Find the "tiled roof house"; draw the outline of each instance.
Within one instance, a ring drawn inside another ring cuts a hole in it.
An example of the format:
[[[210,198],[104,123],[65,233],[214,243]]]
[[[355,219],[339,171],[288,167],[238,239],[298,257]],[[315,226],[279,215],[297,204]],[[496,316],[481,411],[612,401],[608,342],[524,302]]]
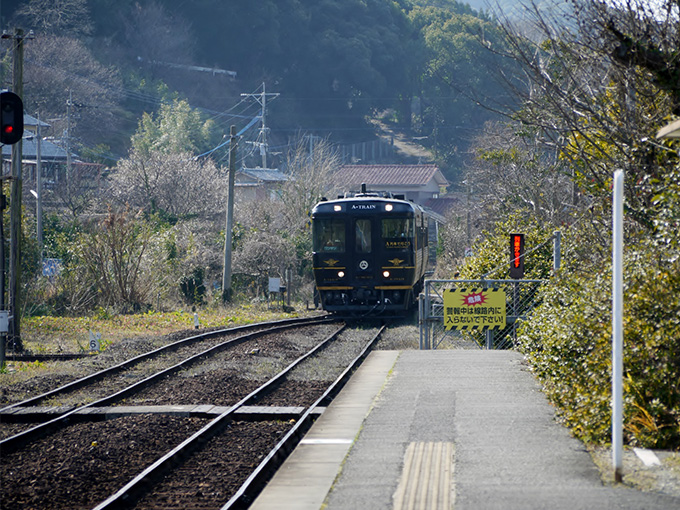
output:
[[[333,176],[334,183],[339,189],[347,191],[359,190],[363,182],[369,190],[386,191],[398,194],[403,194],[408,199],[423,205],[430,199],[437,198],[444,193],[449,183],[437,166],[432,164],[416,165],[401,165],[393,164],[389,165],[344,165]]]
[[[267,168],[243,168],[237,171],[235,177],[235,186],[238,191],[238,196],[246,200],[277,200],[279,187],[290,179],[289,177],[276,169],[268,169]]]

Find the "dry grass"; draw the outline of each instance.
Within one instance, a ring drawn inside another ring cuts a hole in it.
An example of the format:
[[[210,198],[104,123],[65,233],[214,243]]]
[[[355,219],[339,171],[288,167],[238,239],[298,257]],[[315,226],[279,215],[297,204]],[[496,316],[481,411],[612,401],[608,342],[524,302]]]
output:
[[[134,315],[123,315],[107,316],[102,314],[84,317],[33,317],[24,319],[21,324],[22,338],[25,354],[50,354],[83,353],[89,351],[89,333],[101,334],[100,346],[102,350],[130,339],[151,339],[175,332],[194,329],[194,313],[190,309],[162,313],[156,312]],[[253,323],[300,316],[307,312],[287,313],[264,306],[247,305],[215,309],[201,309],[197,311],[200,328],[224,328]],[[0,376],[20,372],[27,372],[24,376],[38,375],[46,370],[46,364],[41,362],[19,362],[10,360],[0,372]],[[12,350],[10,345],[7,352],[11,354]],[[0,387],[4,378],[0,377]]]

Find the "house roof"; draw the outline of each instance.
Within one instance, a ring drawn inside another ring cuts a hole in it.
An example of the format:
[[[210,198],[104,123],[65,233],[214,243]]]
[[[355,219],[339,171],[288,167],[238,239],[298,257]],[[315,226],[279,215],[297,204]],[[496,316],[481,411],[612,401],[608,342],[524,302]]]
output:
[[[51,125],[28,114],[24,113],[24,127],[35,127],[39,126],[42,128],[47,128],[51,127]]]
[[[284,182],[289,180],[289,177],[285,174],[276,169],[267,169],[257,167],[259,168],[243,168],[238,172],[257,180],[259,182]]]
[[[51,161],[65,161],[67,158],[67,152],[63,149],[55,144],[47,140],[42,140],[41,145],[41,159],[46,162]],[[37,139],[33,136],[25,136],[22,140],[22,159],[36,159],[37,149]],[[5,159],[12,157],[11,156],[12,145],[4,145],[2,148],[2,154]]]
[[[436,213],[440,215],[445,216],[456,204],[461,203],[459,199],[455,197],[442,197],[438,198],[432,198],[425,201],[424,206],[430,209]]]
[[[398,165],[343,165],[334,175],[334,180],[346,186],[358,186],[363,183],[370,185],[417,186],[425,186],[433,180],[439,185],[446,186],[448,182],[436,165]]]

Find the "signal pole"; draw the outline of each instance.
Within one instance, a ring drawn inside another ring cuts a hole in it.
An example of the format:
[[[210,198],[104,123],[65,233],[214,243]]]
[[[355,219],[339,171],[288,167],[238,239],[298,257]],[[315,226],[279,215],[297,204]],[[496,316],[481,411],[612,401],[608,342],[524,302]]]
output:
[[[9,268],[10,274],[9,289],[9,309],[11,317],[9,324],[9,336],[15,351],[24,351],[20,333],[20,322],[21,308],[20,304],[21,272],[21,219],[22,185],[22,141],[20,140],[12,146],[10,205],[10,253]],[[11,38],[14,42],[13,49],[13,92],[23,98],[23,46],[25,37],[22,29],[16,28],[14,34]]]
[[[267,133],[268,129],[266,126],[266,112],[267,96],[274,98],[279,97],[280,93],[266,93],[265,84],[263,81],[262,86],[262,92],[258,94],[248,94],[242,93],[241,96],[255,99],[261,105],[261,117],[260,140],[257,144],[259,145],[262,158],[262,168],[267,168]]]

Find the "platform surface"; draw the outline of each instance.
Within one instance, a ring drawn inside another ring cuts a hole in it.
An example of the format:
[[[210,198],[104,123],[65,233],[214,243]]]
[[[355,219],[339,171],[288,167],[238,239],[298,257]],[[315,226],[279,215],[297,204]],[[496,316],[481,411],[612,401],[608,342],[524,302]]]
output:
[[[509,351],[445,350],[437,351],[378,351],[371,353],[357,373],[320,418],[251,507],[255,509],[337,510],[358,509],[500,509],[565,509],[680,509],[680,498],[603,485],[598,471],[585,447],[554,420],[554,412],[518,352]]]

